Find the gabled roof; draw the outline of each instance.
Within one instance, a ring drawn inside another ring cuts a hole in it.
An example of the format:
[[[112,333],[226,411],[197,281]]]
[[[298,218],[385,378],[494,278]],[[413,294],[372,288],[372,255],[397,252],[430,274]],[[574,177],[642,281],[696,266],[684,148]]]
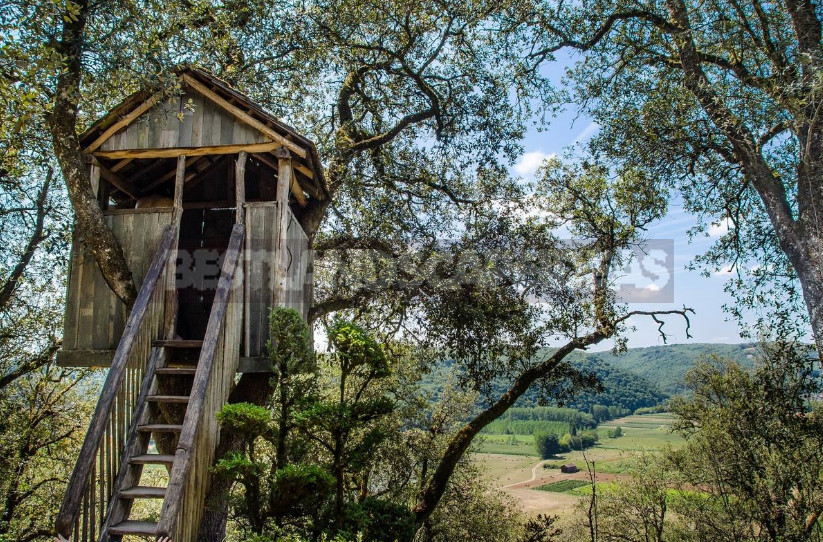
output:
[[[290,149],[297,181],[303,190],[314,198],[321,199],[327,197],[321,163],[315,145],[292,127],[282,122],[246,96],[215,76],[201,69],[185,66],[175,70],[185,92],[194,91],[232,117],[252,130],[259,132],[260,141],[271,141],[268,145],[259,143],[251,148],[259,151],[258,158],[266,162],[266,155],[273,153],[275,146]],[[155,94],[145,89],[134,93],[96,122],[81,135],[80,140],[84,152],[95,155],[100,159],[115,159],[119,152],[101,150],[107,141],[122,133],[137,119],[168,96],[161,92]],[[169,157],[175,152],[189,156],[196,152],[189,149],[200,148],[202,153],[219,147],[186,146],[168,149]],[[123,166],[122,176],[128,177],[128,166]],[[167,145],[150,147],[166,151]],[[118,151],[123,155],[129,151]],[[181,152],[185,148],[190,152]]]

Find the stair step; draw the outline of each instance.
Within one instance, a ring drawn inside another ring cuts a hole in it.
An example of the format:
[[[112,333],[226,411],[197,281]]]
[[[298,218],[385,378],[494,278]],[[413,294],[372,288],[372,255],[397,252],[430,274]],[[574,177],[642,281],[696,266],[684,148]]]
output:
[[[186,395],[187,396],[165,395],[152,395],[147,398],[149,402],[164,403],[180,403],[184,404],[189,402],[190,397]]]
[[[169,424],[148,424],[139,426],[138,429],[140,432],[159,433],[181,433],[183,425]]]
[[[126,499],[149,498],[157,498],[161,499],[165,497],[166,493],[166,487],[136,486],[120,491],[119,496]]]
[[[126,520],[108,528],[108,535],[126,536],[129,535],[139,535],[152,536],[156,534],[157,524],[156,522],[142,521]]]
[[[154,340],[151,345],[155,347],[180,348],[201,348],[203,344],[202,340],[169,339],[168,339],[166,340]]]
[[[156,370],[156,374],[161,375],[178,375],[183,376],[190,375],[194,375],[196,371],[196,367],[165,367]]]
[[[142,455],[138,455],[130,458],[130,463],[135,464],[161,464],[166,465],[174,463],[174,455],[156,454],[144,454]]]

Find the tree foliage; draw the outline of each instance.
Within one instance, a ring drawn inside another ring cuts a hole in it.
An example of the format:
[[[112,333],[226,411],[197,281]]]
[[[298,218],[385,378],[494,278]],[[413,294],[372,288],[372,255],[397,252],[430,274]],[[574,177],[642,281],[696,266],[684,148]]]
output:
[[[580,3],[539,2],[512,14],[514,26],[522,23],[525,51],[536,67],[565,47],[583,53],[571,73],[572,97],[601,128],[592,145],[598,152],[634,166],[662,184],[676,189],[687,207],[703,219],[695,234],[704,233],[710,224],[730,227],[711,250],[696,260],[710,271],[729,264],[734,272],[729,285],[738,301],[728,309],[742,320],[746,308],[754,310],[772,332],[795,333],[809,320],[819,348],[823,343],[823,326],[819,272],[823,225],[820,219],[823,128],[819,112],[823,95],[820,76],[823,59],[820,5],[804,0],[776,2],[721,0],[705,4],[687,0],[645,1],[588,0]]]
[[[630,479],[597,492],[597,538],[605,540],[657,541],[718,539],[747,541],[820,540],[823,501],[820,405],[813,402],[819,392],[819,382],[813,375],[814,360],[808,357],[808,348],[784,344],[765,346],[755,370],[745,370],[733,361],[717,357],[706,358],[688,374],[688,383],[694,395],[675,399],[671,405],[676,418],[673,428],[687,439],[684,447],[655,455],[643,454],[637,458]],[[584,529],[576,539],[589,540],[590,530]]]

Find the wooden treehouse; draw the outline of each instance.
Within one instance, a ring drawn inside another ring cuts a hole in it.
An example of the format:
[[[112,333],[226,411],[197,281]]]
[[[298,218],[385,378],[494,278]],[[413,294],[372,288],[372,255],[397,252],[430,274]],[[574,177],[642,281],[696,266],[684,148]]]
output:
[[[57,519],[56,532],[63,539],[103,542],[133,537],[195,542],[219,431],[215,414],[225,404],[238,372],[267,372],[264,348],[268,337],[268,314],[271,306],[289,306],[307,314],[311,295],[311,258],[308,239],[297,219],[310,198],[324,198],[322,172],[314,145],[237,92],[204,71],[188,68],[179,71],[181,95],[136,93],[89,129],[81,138],[92,182],[109,225],[122,246],[139,293],[130,314],[110,289],[81,237],[74,235],[70,266],[63,347],[58,359],[62,365],[110,368]],[[141,483],[146,465],[167,473],[168,485],[159,488]],[[140,510],[151,509],[143,499],[155,502],[151,517],[140,517]]]

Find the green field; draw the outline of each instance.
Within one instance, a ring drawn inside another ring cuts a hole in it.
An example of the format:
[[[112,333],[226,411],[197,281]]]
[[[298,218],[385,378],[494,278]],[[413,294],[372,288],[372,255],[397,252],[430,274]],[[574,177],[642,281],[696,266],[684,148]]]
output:
[[[632,453],[647,450],[657,450],[670,446],[676,448],[682,445],[683,440],[679,435],[671,434],[669,430],[673,417],[667,414],[649,414],[651,415],[629,416],[610,421],[598,426],[599,442],[596,446],[585,451],[586,458],[595,462],[597,471],[609,473],[623,473],[630,467]],[[486,453],[538,457],[531,435],[484,434],[477,448],[477,452]],[[585,464],[582,451],[573,451],[557,457],[553,463],[559,465],[568,461],[581,465]],[[609,438],[607,434],[608,430],[620,426],[623,431],[623,436],[615,439]]]
[[[588,481],[574,479],[576,480],[564,480],[543,485],[536,487],[537,490],[554,492],[559,493],[569,492],[581,487],[590,485]]]

